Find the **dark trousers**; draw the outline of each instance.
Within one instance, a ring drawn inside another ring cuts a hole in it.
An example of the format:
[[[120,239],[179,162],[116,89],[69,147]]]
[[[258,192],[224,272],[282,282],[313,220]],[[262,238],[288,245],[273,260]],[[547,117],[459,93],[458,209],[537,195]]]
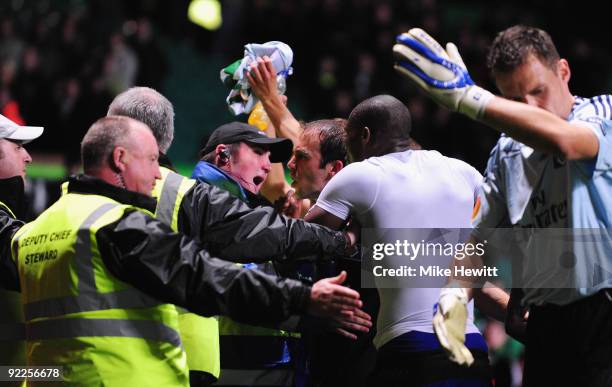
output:
[[[529,387],[552,386],[585,386],[589,387],[612,386],[612,291],[607,289],[589,297],[564,306],[548,305],[531,307],[527,327],[527,334],[524,385]]]
[[[486,387],[491,386],[491,371],[488,359],[488,354],[480,351],[472,351],[475,361],[470,367],[461,366],[450,361],[443,350],[407,353],[392,351],[385,351],[384,347],[379,350],[375,369],[368,379],[368,387],[419,387],[423,386]]]

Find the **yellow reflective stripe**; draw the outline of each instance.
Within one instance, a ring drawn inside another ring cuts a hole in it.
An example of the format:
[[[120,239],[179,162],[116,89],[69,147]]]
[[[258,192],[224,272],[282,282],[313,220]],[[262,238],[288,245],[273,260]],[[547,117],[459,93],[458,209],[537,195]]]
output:
[[[66,182],[62,183],[60,188],[61,192],[61,196],[68,194],[68,187],[69,183],[68,181],[64,181]]]
[[[97,292],[93,264],[93,256],[91,234],[91,226],[106,213],[119,205],[115,203],[104,203],[91,213],[84,221],[79,228],[75,247],[75,268],[78,278],[78,293]]]
[[[173,172],[169,172],[163,184],[156,209],[156,218],[168,225],[172,224],[174,210],[176,201],[181,183],[184,177]]]
[[[12,211],[8,206],[1,202],[0,203],[0,209],[2,209],[8,212],[8,214],[12,216],[14,218],[16,218],[15,214]]]
[[[88,293],[75,296],[68,296],[60,298],[49,299],[28,303],[24,305],[24,313],[26,320],[30,320],[42,317],[55,317],[67,314],[82,312],[112,309],[121,309],[144,308],[157,306],[161,304],[158,300],[145,294],[135,289],[128,288],[128,289],[110,293]]]
[[[45,340],[66,338],[89,337],[126,337],[139,338],[147,340],[167,342],[177,347],[181,347],[181,343],[179,335],[177,331],[160,322],[145,320],[98,319],[90,318],[66,318],[62,319],[56,319],[39,321],[27,323],[26,334],[27,340]]]

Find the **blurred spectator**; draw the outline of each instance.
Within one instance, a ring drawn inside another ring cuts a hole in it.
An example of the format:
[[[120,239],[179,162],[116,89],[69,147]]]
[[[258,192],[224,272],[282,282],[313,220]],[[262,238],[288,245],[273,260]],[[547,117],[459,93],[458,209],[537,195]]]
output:
[[[13,22],[11,19],[5,19],[1,21],[0,28],[0,40],[2,43],[0,46],[0,61],[4,63],[11,62],[17,64],[20,58],[24,45],[22,39],[15,34]]]
[[[374,76],[374,72],[376,68],[376,60],[370,53],[363,53],[359,55],[357,72],[354,79],[355,93],[355,98],[359,101],[367,98],[372,95],[372,86],[375,81]]]
[[[135,51],[138,57],[139,66],[138,75],[136,81],[136,85],[141,86],[147,86],[156,89],[161,89],[162,82],[167,74],[167,63],[159,44],[159,40],[155,39],[152,23],[148,17],[142,17],[137,22],[136,36],[134,42]]]
[[[105,60],[104,71],[106,84],[109,91],[114,95],[124,91],[135,85],[135,82],[139,64],[138,58],[133,50],[126,44],[122,35],[118,33],[114,33],[110,40],[110,50]]]
[[[487,324],[484,330],[484,335],[490,350],[491,363],[494,371],[495,387],[517,387],[522,385],[522,368],[523,345],[506,335],[505,329],[503,324],[495,320],[488,320]]]

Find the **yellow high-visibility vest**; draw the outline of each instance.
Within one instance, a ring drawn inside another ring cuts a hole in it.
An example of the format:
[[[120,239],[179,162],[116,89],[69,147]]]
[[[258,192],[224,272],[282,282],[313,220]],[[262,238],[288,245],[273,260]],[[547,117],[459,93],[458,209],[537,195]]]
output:
[[[181,308],[177,308],[179,312],[179,324],[181,337],[187,356],[189,370],[206,372],[218,379],[220,372],[219,327],[216,317],[205,318]],[[174,231],[178,231],[178,215],[184,195],[192,188],[196,181],[180,175],[164,167],[160,167],[162,179],[158,180],[152,194],[158,201],[155,214],[156,218],[170,226]]]
[[[101,257],[96,236],[99,229],[120,219],[126,211],[144,211],[131,206],[122,204],[104,196],[87,194],[67,193],[34,221],[23,226],[15,235],[12,242],[12,254],[18,265],[25,317],[28,364],[32,366],[62,366],[64,382],[69,385],[142,386],[148,385],[185,386],[189,384],[186,356],[180,341],[178,315],[175,305],[162,303],[110,274]]]

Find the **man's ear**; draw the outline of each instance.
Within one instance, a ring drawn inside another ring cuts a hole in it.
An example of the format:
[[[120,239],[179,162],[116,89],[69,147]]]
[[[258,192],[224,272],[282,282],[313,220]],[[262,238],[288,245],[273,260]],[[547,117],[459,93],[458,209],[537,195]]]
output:
[[[110,166],[113,171],[117,173],[125,172],[127,165],[127,152],[125,148],[120,146],[118,146],[113,149]]]
[[[328,175],[330,179],[337,174],[343,167],[344,169],[344,163],[340,160],[335,160],[330,162],[329,161],[328,165],[331,165],[331,169],[329,170]]]
[[[571,77],[571,72],[568,61],[564,58],[560,59],[557,65],[557,71],[561,79],[566,83],[568,83]]]
[[[371,133],[370,129],[366,126],[365,126],[362,131],[362,144],[364,144],[364,145],[369,143],[371,138]]]
[[[220,144],[216,146],[215,151],[216,154],[215,159],[215,164],[219,166],[227,164],[230,156],[229,149],[225,144]]]

